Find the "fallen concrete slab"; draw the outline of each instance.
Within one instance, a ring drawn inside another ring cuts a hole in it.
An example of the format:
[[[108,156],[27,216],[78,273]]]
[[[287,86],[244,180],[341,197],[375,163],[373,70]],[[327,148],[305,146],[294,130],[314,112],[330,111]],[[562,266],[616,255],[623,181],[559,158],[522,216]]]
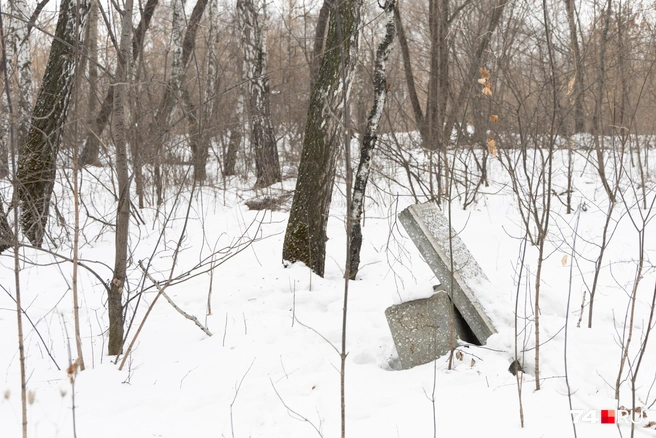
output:
[[[489,284],[489,281],[476,261],[463,242],[449,226],[447,219],[434,202],[410,206],[399,214],[399,218],[406,231],[440,282],[473,333],[479,344],[484,344],[489,337],[497,331],[475,296],[473,289],[482,284]],[[454,253],[451,261],[451,249]]]
[[[453,338],[450,328],[450,323],[454,309],[451,300],[445,291],[441,290],[429,298],[419,299],[388,307],[385,312],[402,368],[407,369],[430,362],[447,353],[453,348],[458,347],[458,339],[466,340],[471,342],[472,335],[466,322],[456,310],[453,315]]]

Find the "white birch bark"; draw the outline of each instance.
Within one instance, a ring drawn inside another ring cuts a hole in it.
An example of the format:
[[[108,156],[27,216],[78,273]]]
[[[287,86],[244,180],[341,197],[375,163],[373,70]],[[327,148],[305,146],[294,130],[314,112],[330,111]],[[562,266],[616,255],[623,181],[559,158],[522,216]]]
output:
[[[16,106],[14,107],[16,119],[17,144],[19,144],[26,135],[28,130],[33,97],[33,87],[31,61],[30,42],[28,36],[28,23],[31,13],[26,0],[10,0],[8,7],[8,14],[5,19],[6,27],[6,49],[8,76],[11,82],[10,87],[16,90],[13,94],[18,98],[13,100]],[[6,93],[2,93],[1,102],[2,114],[0,114],[0,178],[8,175],[9,131],[9,124]]]
[[[326,50],[311,95],[296,186],[283,246],[283,259],[291,262],[302,261],[319,276],[324,275],[327,234],[327,224],[335,175],[339,140],[342,136],[343,128],[340,122],[344,109],[343,85],[348,96],[351,79],[356,61],[359,39],[360,16],[362,5],[362,0],[349,0],[341,1],[331,0],[331,14],[326,42]]]
[[[256,186],[267,186],[281,180],[279,161],[275,135],[271,119],[267,70],[266,23],[265,4],[259,0],[237,0],[237,6],[239,26],[242,36],[242,47],[244,55],[244,76],[246,84],[246,92],[251,128],[251,145],[255,148],[256,156],[256,171],[257,179]]]
[[[350,267],[349,271],[350,279],[355,279],[359,268],[362,240],[361,221],[364,205],[364,198],[371,168],[373,153],[378,141],[378,129],[387,96],[387,63],[393,42],[396,37],[396,22],[394,14],[395,0],[387,0],[383,6],[386,22],[386,33],[377,50],[375,62],[374,79],[374,103],[369,114],[361,151],[360,161],[357,170],[350,211],[351,223]]]

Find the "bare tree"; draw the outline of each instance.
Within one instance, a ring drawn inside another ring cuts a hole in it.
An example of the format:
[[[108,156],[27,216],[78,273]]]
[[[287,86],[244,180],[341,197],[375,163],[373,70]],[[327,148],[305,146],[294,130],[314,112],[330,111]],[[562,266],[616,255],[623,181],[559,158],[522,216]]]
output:
[[[78,54],[74,48],[82,46],[82,35],[89,5],[85,0],[61,0],[56,30],[44,76],[32,114],[30,129],[27,135],[21,142],[17,173],[19,184],[17,188],[21,206],[21,224],[25,235],[34,246],[40,247],[43,241],[56,170],[56,160],[59,149],[63,125],[65,121],[74,81],[75,64]]]
[[[318,14],[313,45],[313,49],[310,61],[311,90],[313,88],[321,63],[322,58],[324,55],[328,25],[330,17],[331,0],[324,0]]]
[[[347,77],[345,83],[348,87],[354,69],[358,46],[358,28],[360,21],[361,0],[346,0],[338,2],[331,3],[331,16],[327,38],[326,49],[310,100],[297,182],[283,246],[283,259],[292,262],[301,261],[311,268],[317,275],[323,276],[325,265],[326,230],[334,180],[340,128],[340,116],[343,111],[342,80],[342,73]],[[340,49],[344,56],[344,65],[346,71],[342,72],[342,61],[340,54]],[[336,25],[338,13],[341,26]]]
[[[572,87],[571,94],[573,95],[574,113],[574,132],[577,133],[583,132],[585,128],[584,117],[584,72],[585,68],[583,62],[583,57],[581,48],[579,42],[575,5],[573,0],[564,0],[568,23],[568,27],[570,39],[571,50],[574,68],[574,75],[570,80]]]
[[[281,177],[277,146],[270,110],[269,91],[269,83],[267,75],[266,20],[265,6],[257,0],[237,0],[237,7],[240,31],[242,36],[242,46],[244,57],[244,71],[246,92],[251,131],[251,144],[255,151],[257,186],[264,187],[280,181]]]
[[[186,113],[188,134],[192,156],[192,161],[194,172],[194,180],[198,182],[203,182],[206,177],[206,164],[208,156],[208,145],[204,137],[203,128],[206,117],[204,111],[206,107],[202,101],[202,93],[199,93],[201,102],[197,104],[193,104],[187,81],[181,83],[181,93],[182,101]],[[183,43],[183,52],[182,56],[183,60],[191,58],[194,52],[197,32],[203,14],[208,4],[208,0],[199,0],[196,4],[188,21]],[[208,76],[208,81],[211,80],[213,85],[215,76]]]
[[[27,410],[27,383],[26,362],[22,316],[23,311],[21,303],[20,264],[18,233],[18,209],[14,207],[13,215],[14,221],[14,232],[10,231],[5,214],[0,203],[0,238],[13,237],[11,244],[13,248],[15,299],[19,357],[21,398],[22,437],[27,438],[27,427],[28,423]],[[2,46],[0,71],[4,73],[4,80],[5,84],[4,91],[7,113],[9,117],[8,130],[8,139],[11,152],[11,159],[13,173],[12,177],[14,188],[17,184],[16,171],[16,150],[15,146],[16,132],[11,92],[8,73],[6,44],[2,40]],[[4,28],[2,6],[0,4],[0,35],[4,35]],[[14,204],[17,199],[17,191],[13,191]],[[0,246],[9,246],[7,242],[0,241]]]
[[[125,108],[128,89],[130,57],[130,45],[132,30],[132,13],[133,5],[132,0],[126,0],[122,20],[120,42],[115,82],[114,111],[113,119],[114,123],[114,135],[116,151],[116,166],[119,195],[116,218],[115,249],[115,261],[112,280],[110,286],[108,301],[109,325],[108,355],[117,355],[121,353],[123,348],[124,316],[123,311],[122,296],[126,280],[129,223],[130,219],[130,182],[128,164]]]
[[[29,127],[29,122],[32,106],[33,83],[32,76],[30,42],[28,28],[28,19],[30,15],[27,0],[13,0],[9,2],[9,9],[6,21],[5,58],[10,61],[5,63],[7,71],[8,82],[4,86],[11,87],[16,83],[17,97],[15,117],[17,117],[17,140],[19,144],[27,134]],[[0,178],[7,176],[9,169],[8,153],[9,135],[8,103],[6,93],[1,93],[0,98],[0,107],[2,111],[0,118]]]
[[[88,66],[88,82],[89,86],[88,95],[87,120],[86,123],[89,139],[93,138],[93,146],[89,145],[88,147],[95,148],[95,153],[91,154],[88,148],[87,151],[88,156],[84,157],[88,165],[99,165],[98,156],[99,139],[95,136],[101,133],[96,134],[92,129],[95,121],[98,105],[98,68],[97,64],[98,60],[98,36],[99,0],[90,0],[87,30],[85,38],[85,43],[87,55],[89,59]]]
[[[95,120],[89,127],[89,132],[84,142],[84,147],[80,155],[80,165],[89,165],[98,162],[98,157],[100,150],[100,139],[103,132],[109,121],[113,109],[114,91],[114,87],[109,87],[101,104],[97,115],[93,114],[89,114],[90,117],[95,116]],[[145,34],[149,27],[157,5],[159,0],[148,0],[142,11],[142,17],[137,27],[134,32],[132,43],[132,55],[135,60],[141,55],[144,42]],[[139,192],[140,176],[141,173],[140,168],[139,161],[135,159],[135,181],[137,185],[137,189]]]
[[[350,211],[351,219],[351,228],[349,232],[351,242],[350,247],[350,267],[349,271],[350,279],[355,279],[359,269],[361,248],[363,239],[361,227],[361,220],[364,207],[364,199],[371,168],[373,153],[378,141],[378,130],[388,92],[387,75],[387,64],[392,44],[396,36],[396,21],[394,12],[395,0],[389,0],[382,6],[386,21],[385,34],[377,49],[376,55],[374,77],[374,102],[368,117],[367,125],[360,151],[360,159],[356,175]]]

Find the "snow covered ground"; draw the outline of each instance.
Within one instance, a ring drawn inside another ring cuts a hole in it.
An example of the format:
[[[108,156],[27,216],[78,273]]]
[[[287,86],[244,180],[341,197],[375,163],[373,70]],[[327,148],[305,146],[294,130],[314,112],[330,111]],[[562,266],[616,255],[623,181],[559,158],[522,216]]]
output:
[[[325,279],[315,276],[303,265],[283,266],[280,255],[288,213],[248,210],[243,201],[265,193],[248,190],[252,182],[232,180],[227,188],[206,187],[196,192],[174,277],[193,268],[213,253],[227,247],[245,233],[256,241],[214,269],[170,286],[166,291],[177,305],[209,327],[211,338],[160,298],[149,317],[122,372],[106,353],[106,294],[98,279],[82,268],[80,275],[82,337],[87,370],[76,375],[74,390],[65,371],[74,348],[70,265],[45,252],[23,249],[20,276],[24,307],[34,326],[24,320],[29,391],[28,426],[31,437],[72,437],[74,422],[78,437],[285,437],[340,436],[339,354],[343,304],[345,240],[343,187],[335,190],[331,214]],[[634,370],[648,321],[655,280],[656,228],[653,219],[646,227],[644,272],[638,291],[632,343],[619,403],[614,398],[627,313],[639,255],[637,226],[642,222],[640,214],[656,214],[619,203],[614,214],[613,232],[600,275],[593,329],[587,328],[587,301],[581,328],[577,328],[583,293],[590,289],[608,200],[591,165],[579,154],[575,161],[574,213],[566,216],[563,205],[554,198],[541,295],[541,391],[535,391],[533,301],[537,249],[528,245],[520,284],[518,278],[524,231],[506,172],[496,159],[489,162],[490,187],[483,188],[478,202],[463,210],[459,199],[452,202],[453,225],[495,287],[478,296],[499,331],[483,346],[461,346],[462,358],[448,371],[448,357],[402,372],[383,311],[390,305],[431,294],[436,280],[396,218],[399,212],[414,201],[406,188],[376,175],[367,200],[361,268],[358,280],[349,283],[346,389],[347,436],[354,437],[542,437],[573,436],[565,368],[565,346],[572,407],[578,410],[616,409],[620,405],[631,406],[630,370]],[[163,282],[169,277],[174,251],[183,229],[189,189],[176,202],[173,188],[162,211],[141,210],[144,223],[131,222],[130,318],[137,304],[136,293],[145,287],[128,338],[129,343],[157,291],[142,275],[137,262],[152,263],[152,277]],[[12,255],[10,250],[0,256],[0,437],[19,437],[21,428],[20,391]],[[94,170],[98,180],[86,173],[83,188],[85,205],[81,258],[106,281],[111,277],[113,234],[107,226],[89,216],[113,222],[113,200],[97,181],[110,181],[106,170]],[[641,427],[656,418],[656,346],[651,338],[637,376],[636,404],[655,411],[636,431],[636,436],[656,436],[656,429]],[[518,347],[526,366],[521,394],[526,427],[520,427],[517,379],[507,371],[515,351],[515,301],[518,296]],[[587,417],[577,427],[578,437],[608,437],[631,433],[629,427],[602,424]],[[57,224],[50,250],[70,257],[69,235]],[[69,227],[72,222],[72,197],[60,186],[60,209]],[[563,192],[564,156],[559,153],[556,162],[556,192]],[[649,202],[656,196],[653,167],[647,193]],[[624,182],[623,190],[630,199],[632,186]],[[294,180],[286,180],[284,189],[294,189]],[[206,314],[210,289],[211,314]],[[571,255],[576,230],[576,254]]]

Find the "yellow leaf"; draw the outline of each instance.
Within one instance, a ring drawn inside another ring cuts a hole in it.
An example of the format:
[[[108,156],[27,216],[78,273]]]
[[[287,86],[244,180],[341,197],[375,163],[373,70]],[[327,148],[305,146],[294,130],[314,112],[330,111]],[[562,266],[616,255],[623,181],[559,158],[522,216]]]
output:
[[[485,78],[481,78],[476,81],[480,84],[484,84],[483,85],[487,83],[487,79]]]
[[[562,266],[566,266],[568,261],[568,256],[566,253],[562,258],[561,260]]]
[[[487,141],[488,151],[491,154],[495,157],[497,156],[497,151],[496,144],[495,140],[491,137],[489,137]]]
[[[490,120],[493,124],[494,123],[498,122],[498,115],[494,114],[490,115]]]

